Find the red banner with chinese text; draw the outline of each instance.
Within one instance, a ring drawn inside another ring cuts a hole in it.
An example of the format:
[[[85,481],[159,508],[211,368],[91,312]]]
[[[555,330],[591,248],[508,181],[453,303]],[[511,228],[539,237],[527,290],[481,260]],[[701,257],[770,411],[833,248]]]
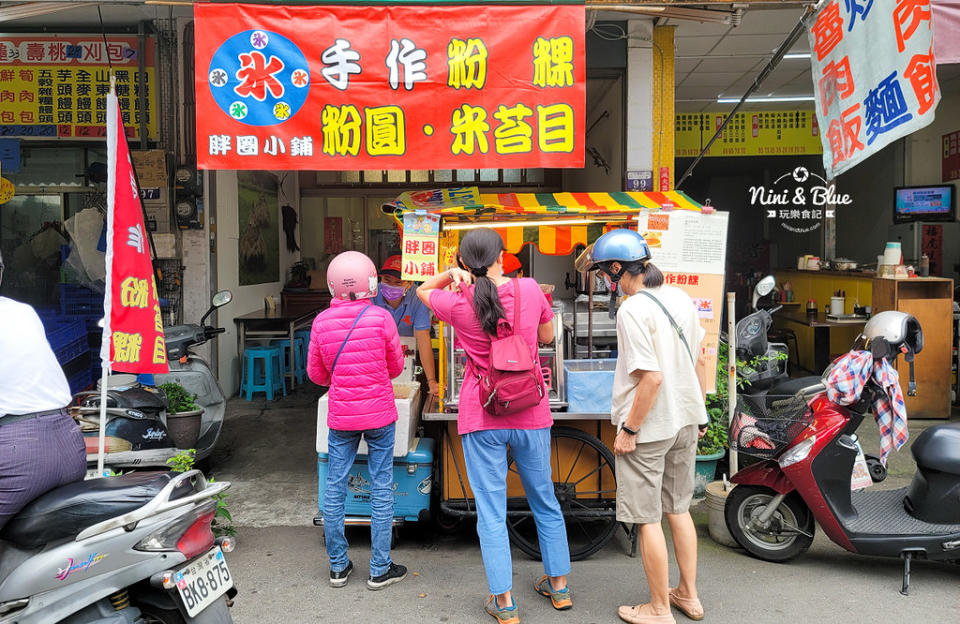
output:
[[[104,338],[101,349],[101,358],[115,372],[146,373],[168,373],[166,350],[156,282],[154,275],[138,186],[134,174],[126,138],[121,131],[123,124],[117,97],[111,92],[107,97],[107,148],[108,152],[106,281]]]
[[[194,6],[196,25],[197,166],[206,169],[404,170],[470,168],[539,168],[582,167],[584,163],[585,101],[584,5],[471,6],[288,6],[200,3]]]

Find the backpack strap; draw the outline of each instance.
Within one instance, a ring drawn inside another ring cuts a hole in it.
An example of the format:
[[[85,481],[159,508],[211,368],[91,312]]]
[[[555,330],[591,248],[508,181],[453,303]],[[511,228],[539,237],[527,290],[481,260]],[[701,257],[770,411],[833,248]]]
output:
[[[335,357],[333,364],[331,367],[331,384],[332,382],[333,374],[337,362],[349,338],[360,319],[371,306],[371,304],[369,304],[363,308],[354,321]]]
[[[646,296],[657,304],[667,317],[683,343],[687,351],[693,365],[696,367],[696,363],[689,345],[682,329],[677,323],[671,314],[658,298],[644,289],[641,289],[638,293]]]
[[[513,278],[514,293],[514,322],[512,326],[512,333],[516,334],[518,331],[520,319],[520,282],[519,278]]]

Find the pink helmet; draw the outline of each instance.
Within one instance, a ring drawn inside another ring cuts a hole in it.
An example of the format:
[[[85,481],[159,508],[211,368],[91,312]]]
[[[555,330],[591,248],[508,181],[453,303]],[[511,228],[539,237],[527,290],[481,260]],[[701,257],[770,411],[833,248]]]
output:
[[[337,299],[352,300],[371,298],[376,295],[378,278],[376,268],[371,259],[362,253],[355,251],[347,251],[339,254],[331,261],[327,269],[327,281],[332,296]]]

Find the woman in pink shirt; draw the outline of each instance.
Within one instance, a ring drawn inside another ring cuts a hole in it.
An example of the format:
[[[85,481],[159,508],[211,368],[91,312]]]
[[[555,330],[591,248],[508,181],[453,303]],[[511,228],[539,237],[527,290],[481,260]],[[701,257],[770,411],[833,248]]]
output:
[[[499,335],[509,334],[516,304],[513,281],[503,275],[504,244],[500,236],[491,229],[476,229],[463,236],[459,250],[460,261],[469,271],[455,268],[429,279],[418,288],[417,294],[439,319],[453,326],[468,358],[459,400],[458,429],[461,436],[469,482],[474,493],[478,516],[477,527],[490,594],[485,610],[502,624],[519,624],[519,612],[512,596],[512,566],[506,520],[507,446],[511,450],[536,522],[545,574],[534,583],[537,592],[549,598],[556,609],[569,609],[573,604],[565,579],[570,570],[569,550],[563,516],[555,495],[550,466],[550,428],[553,422],[547,391],[539,404],[522,412],[498,416],[487,413],[481,405],[477,377],[489,364],[491,342]],[[523,337],[536,361],[538,342],[549,343],[553,338],[553,313],[537,283],[532,279],[520,279],[520,326],[512,330]],[[454,290],[442,290],[452,284]]]

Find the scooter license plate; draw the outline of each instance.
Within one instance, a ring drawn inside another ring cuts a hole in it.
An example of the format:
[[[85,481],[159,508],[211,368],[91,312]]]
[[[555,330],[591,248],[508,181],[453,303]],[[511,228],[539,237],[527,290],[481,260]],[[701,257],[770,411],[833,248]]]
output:
[[[215,601],[233,586],[233,578],[228,568],[220,547],[217,546],[176,571],[174,579],[180,596],[184,604],[188,616],[192,618],[201,612]]]

